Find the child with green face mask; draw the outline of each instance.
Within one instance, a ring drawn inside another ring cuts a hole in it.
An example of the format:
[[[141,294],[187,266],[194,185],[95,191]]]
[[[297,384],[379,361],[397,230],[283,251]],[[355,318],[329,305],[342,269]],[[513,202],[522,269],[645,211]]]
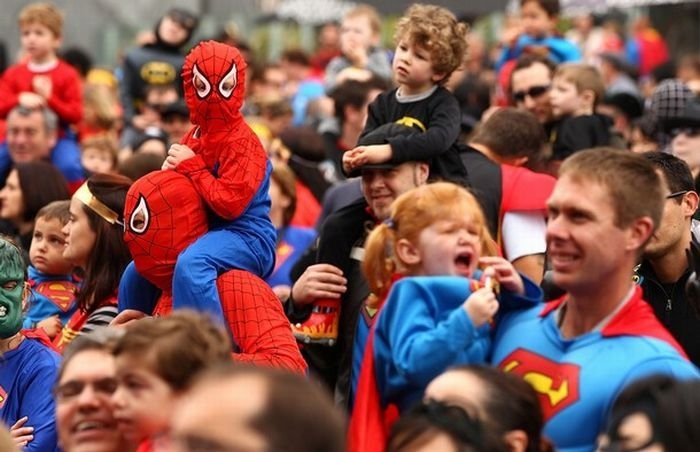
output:
[[[26,438],[29,442],[24,442],[24,451],[58,451],[54,414],[55,410],[52,392],[52,386],[56,380],[59,361],[59,355],[53,351],[46,335],[29,330],[21,331],[22,321],[22,308],[25,291],[25,265],[19,248],[5,239],[0,238],[0,422],[13,427],[19,420],[22,425],[26,416],[34,434]]]
[[[11,347],[10,341],[19,333],[22,325],[22,302],[25,285],[25,265],[20,252],[16,246],[4,239],[0,239],[0,352],[4,352]]]

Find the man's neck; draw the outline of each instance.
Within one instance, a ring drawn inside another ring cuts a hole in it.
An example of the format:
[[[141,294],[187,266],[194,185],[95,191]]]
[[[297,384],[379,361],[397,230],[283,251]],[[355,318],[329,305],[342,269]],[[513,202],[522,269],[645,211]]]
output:
[[[661,283],[666,284],[677,282],[688,269],[688,263],[686,255],[686,251],[689,247],[691,239],[689,230],[687,236],[687,240],[685,237],[676,244],[673,249],[666,253],[662,256],[654,258],[646,258]]]
[[[496,155],[486,146],[485,145],[473,142],[469,142],[468,145],[469,146],[481,153],[485,156],[490,160],[497,163],[500,163]]]
[[[609,278],[607,284],[603,280],[589,291],[577,294],[569,294],[566,300],[566,308],[560,328],[561,334],[566,338],[573,338],[590,332],[617,308],[628,296],[633,286],[631,269],[623,278],[621,274]]]

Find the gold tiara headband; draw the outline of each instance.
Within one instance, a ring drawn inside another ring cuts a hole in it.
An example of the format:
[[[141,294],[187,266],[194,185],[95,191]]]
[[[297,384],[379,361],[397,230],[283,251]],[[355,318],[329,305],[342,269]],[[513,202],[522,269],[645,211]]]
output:
[[[74,194],[76,198],[110,224],[117,224],[123,227],[123,222],[119,221],[119,215],[93,195],[88,186],[88,182],[84,182],[81,186]]]

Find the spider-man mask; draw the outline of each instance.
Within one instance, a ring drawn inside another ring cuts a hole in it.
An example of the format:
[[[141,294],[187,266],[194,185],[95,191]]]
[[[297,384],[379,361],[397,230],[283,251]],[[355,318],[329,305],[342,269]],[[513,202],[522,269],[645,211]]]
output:
[[[190,119],[193,124],[200,127],[203,132],[214,130],[225,130],[233,128],[238,120],[242,120],[240,109],[244,101],[245,89],[245,70],[247,65],[240,52],[234,47],[214,41],[205,41],[194,47],[186,57],[182,71],[185,99],[190,112]]]
[[[203,201],[188,178],[174,171],[165,170],[150,173],[136,181],[131,187],[127,195],[124,214],[125,224],[125,241],[132,255],[136,267],[141,275],[166,292],[171,292],[173,271],[178,254],[208,230],[206,209]]]

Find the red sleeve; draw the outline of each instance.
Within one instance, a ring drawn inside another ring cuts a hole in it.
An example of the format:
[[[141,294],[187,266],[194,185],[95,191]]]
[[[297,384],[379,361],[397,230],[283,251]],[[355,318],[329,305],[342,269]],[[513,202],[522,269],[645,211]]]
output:
[[[218,160],[220,166],[217,170],[217,176],[212,175],[203,157],[199,155],[184,161],[176,167],[176,171],[187,176],[194,184],[196,189],[208,205],[219,217],[229,220],[239,217],[244,211],[258,191],[265,177],[267,156],[259,140],[247,125],[243,124],[236,135],[220,145],[223,150]]]
[[[25,89],[21,89],[21,83],[24,79],[26,84],[30,79],[31,75],[26,71],[22,71],[20,66],[12,66],[6,70],[0,79],[0,117],[5,118],[12,109],[17,105],[19,101],[18,99],[20,92],[27,90]]]
[[[266,283],[259,278],[248,272],[240,270],[232,270],[220,276],[217,283],[225,318],[236,343],[240,351],[233,355],[235,361],[280,368],[304,374],[306,370],[306,364],[301,354],[279,300]]]
[[[63,121],[70,124],[75,124],[81,121],[83,115],[82,94],[81,82],[78,73],[66,63],[61,61],[54,71],[50,74],[53,85],[51,96],[47,100],[47,104],[59,117]]]

